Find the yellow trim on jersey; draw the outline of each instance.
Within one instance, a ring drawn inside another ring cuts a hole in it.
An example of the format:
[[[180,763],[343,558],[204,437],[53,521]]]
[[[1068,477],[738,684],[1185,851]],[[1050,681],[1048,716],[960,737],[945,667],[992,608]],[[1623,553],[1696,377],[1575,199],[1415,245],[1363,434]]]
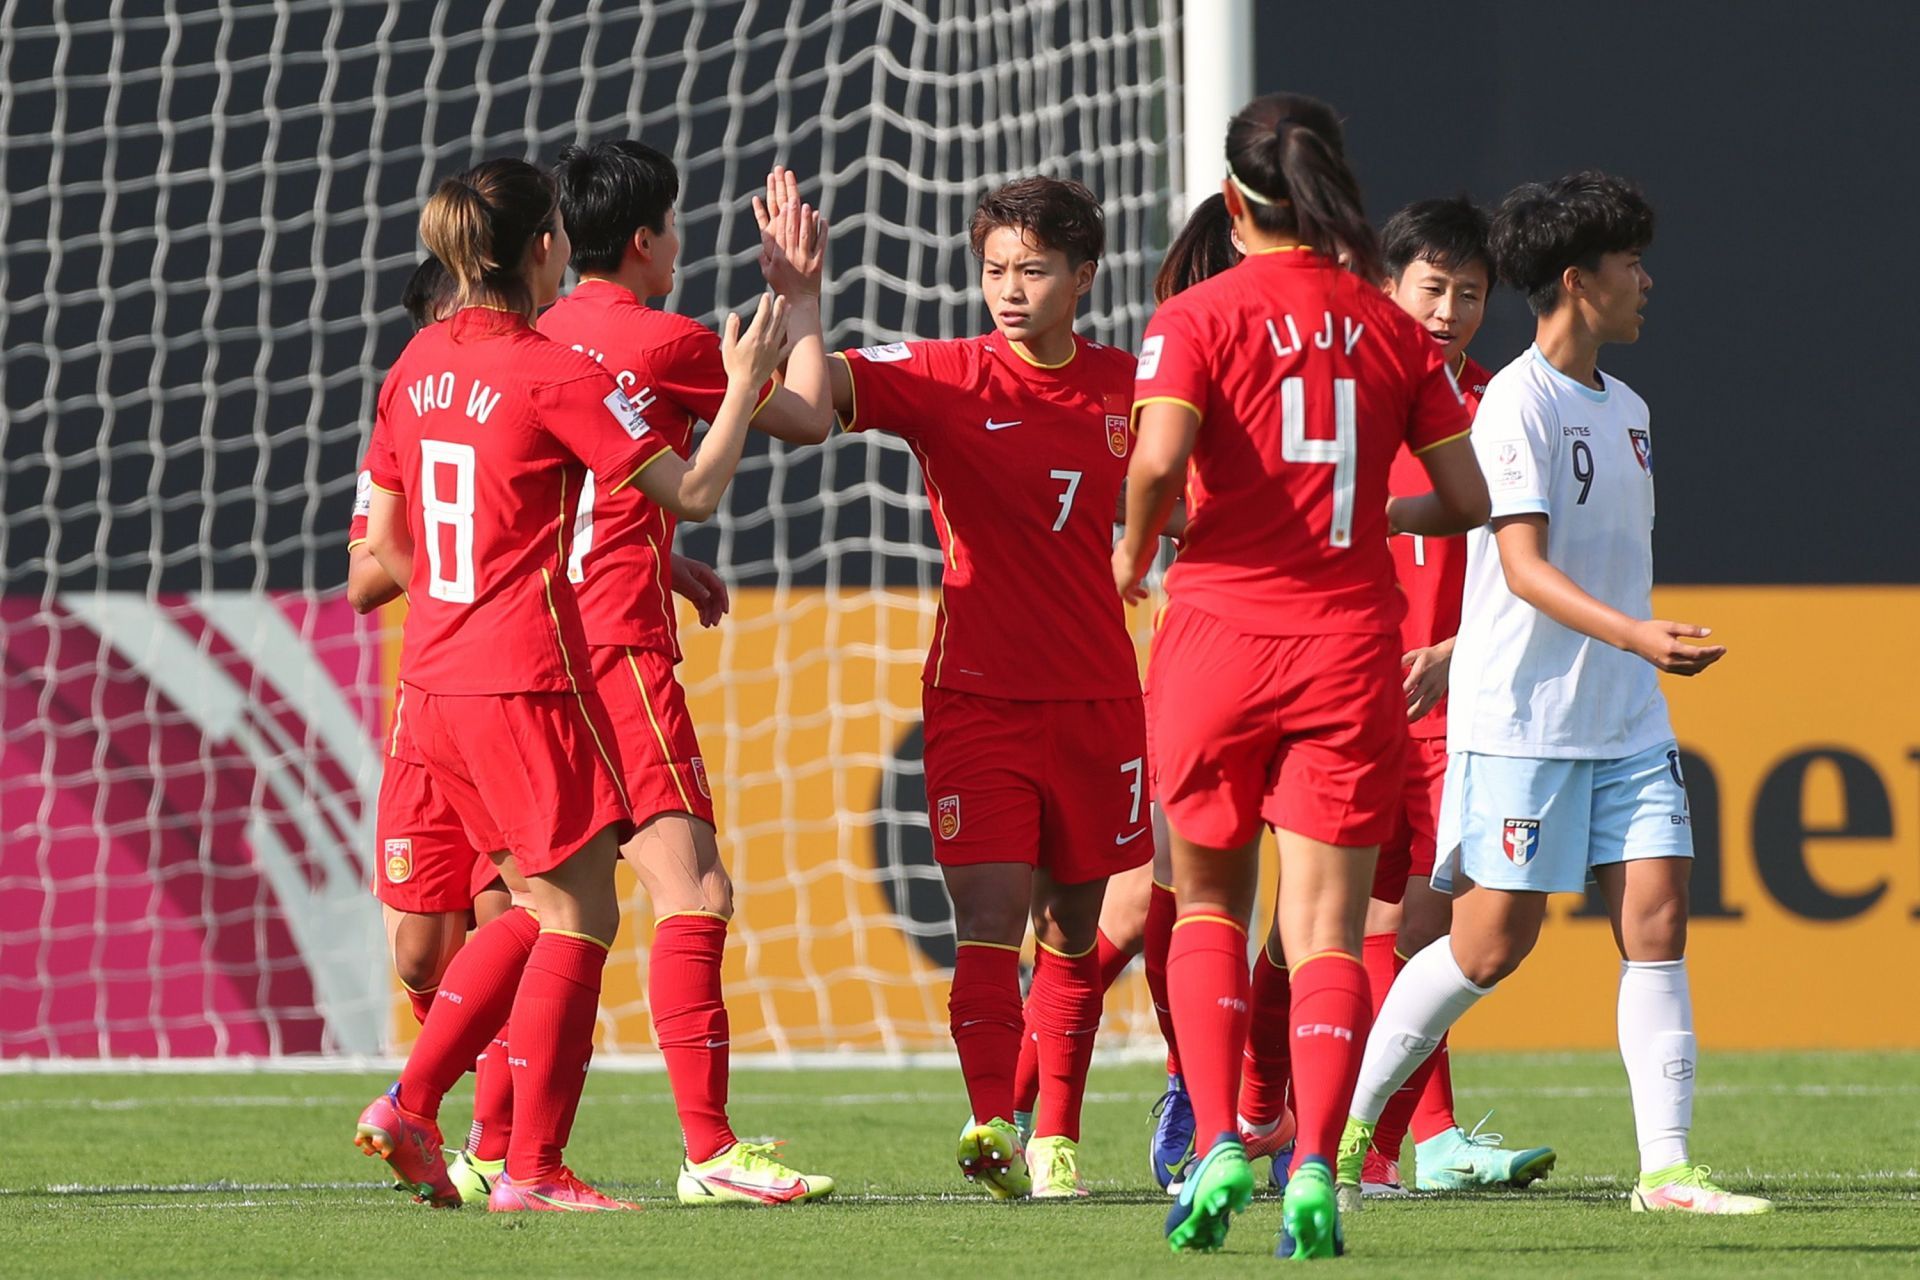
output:
[[[1021,947],[1017,945],[1004,944],[980,940],[958,940],[955,947],[980,947],[1012,952],[1016,954],[1020,953]]]
[[[1008,346],[1017,356],[1030,366],[1048,370],[1055,370],[1063,368],[1072,363],[1079,353],[1078,339],[1074,342],[1073,351],[1065,360],[1052,364],[1041,361],[1027,352],[1022,344],[1012,339],[1007,339]]]
[[[917,442],[909,440],[909,445],[920,463],[924,482],[938,512],[942,525],[946,528],[947,567],[957,569],[957,556],[954,549],[958,544],[947,513],[945,501],[930,473],[927,457]]]
[[[1223,916],[1212,914],[1195,914],[1178,918],[1173,926],[1175,930],[1191,923],[1210,922],[1225,924],[1230,926],[1244,934],[1247,932],[1247,926],[1242,922]]]
[[[567,485],[566,470],[564,466],[560,470],[560,511],[556,532],[558,563],[562,567],[566,566],[570,557],[567,544],[566,493]]]
[[[702,910],[682,910],[684,911],[670,912],[656,917],[655,922],[656,926],[668,920],[685,917],[718,919],[724,922],[730,922],[730,918],[719,913]]]
[[[677,620],[674,619],[670,583],[672,569],[670,555],[663,556],[658,544],[643,527],[642,536],[645,544],[655,557],[657,586],[660,597],[660,607],[664,616],[677,627]]]
[[[359,539],[350,539],[347,548],[350,553],[358,547],[367,543],[369,539],[364,537]]]
[[[630,805],[619,770],[614,764],[601,739],[586,706],[567,653],[564,638],[551,592],[551,574],[544,566],[541,570],[547,607],[556,630],[556,640],[569,683],[597,751],[612,778],[623,805],[630,809]]]
[[[373,488],[394,497],[404,498],[405,495],[403,491],[389,489],[373,481],[369,478],[369,485]]]
[[[406,686],[402,683],[397,687],[396,699],[387,752],[390,757],[397,757],[397,747],[403,711]]]
[[[1078,953],[1068,953],[1052,947],[1036,938],[1036,946],[1047,953],[1062,959],[1078,959],[1093,953],[1097,947],[1097,942]]]
[[[631,483],[645,470],[667,454],[673,452],[672,448],[662,438],[660,451],[639,464],[627,477],[608,490],[609,495],[618,491]]]
[[[673,780],[675,789],[687,811],[692,814],[693,806],[673,761],[669,744],[650,704],[650,698],[631,647],[625,649],[627,663],[634,678],[647,719],[661,751],[662,761]]]
[[[1412,455],[1417,457],[1448,443],[1468,437],[1471,433],[1470,429],[1411,451]]]
[[[1292,252],[1313,252],[1313,246],[1306,244],[1293,244],[1295,245],[1274,246],[1252,251],[1248,256],[1261,256],[1273,254]]]
[[[1291,965],[1289,972],[1295,975],[1306,966],[1317,961],[1338,958],[1343,958],[1357,965],[1361,963],[1358,957],[1346,951],[1337,949],[1330,949],[1314,953]]]
[[[858,410],[857,399],[857,380],[854,376],[852,362],[844,351],[829,352],[831,358],[838,358],[847,366],[850,394],[853,402],[852,412],[842,420],[836,409],[836,421],[841,431],[849,433],[855,430]]]
[[[749,416],[749,423],[769,403],[780,388],[781,384],[780,374],[776,371],[770,378],[766,392],[755,405]]]
[[[1146,406],[1157,403],[1170,403],[1180,405],[1191,411],[1197,420],[1204,420],[1204,414],[1200,407],[1182,398],[1171,396],[1153,396],[1135,401],[1131,408],[1129,418],[1129,431],[1137,435],[1137,427],[1140,411]]]
[[[589,942],[609,952],[611,951],[612,943],[597,938],[588,934],[572,931],[544,927],[539,930],[541,935],[551,935],[571,938]]]

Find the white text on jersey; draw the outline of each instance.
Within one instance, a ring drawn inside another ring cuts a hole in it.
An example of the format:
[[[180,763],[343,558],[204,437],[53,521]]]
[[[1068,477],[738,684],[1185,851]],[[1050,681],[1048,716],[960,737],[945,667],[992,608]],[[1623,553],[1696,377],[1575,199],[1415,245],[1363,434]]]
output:
[[[1286,358],[1298,353],[1305,346],[1293,316],[1288,312],[1280,318],[1287,332],[1284,338],[1274,320],[1268,319],[1265,325],[1277,357]],[[1343,354],[1350,355],[1365,329],[1365,325],[1349,316],[1341,316],[1340,325]],[[1311,345],[1320,350],[1331,350],[1335,340],[1335,318],[1331,311],[1324,311],[1322,327],[1310,336]]]
[[[423,416],[430,410],[450,409],[454,403],[455,376],[451,371],[440,374],[425,376],[406,389],[417,416]],[[465,413],[469,417],[484,425],[502,398],[502,394],[475,380],[469,388]]]

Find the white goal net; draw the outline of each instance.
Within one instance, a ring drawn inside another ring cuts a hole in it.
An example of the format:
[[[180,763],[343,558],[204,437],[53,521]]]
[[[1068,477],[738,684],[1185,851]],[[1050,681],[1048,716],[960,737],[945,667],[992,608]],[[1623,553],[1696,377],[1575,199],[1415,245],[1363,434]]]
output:
[[[749,196],[775,161],[796,167],[833,228],[827,318],[836,347],[983,329],[964,227],[988,186],[1033,171],[1084,179],[1105,201],[1110,248],[1083,328],[1118,345],[1137,339],[1164,244],[1177,127],[1173,0],[841,0],[417,4],[394,0],[168,4],[8,3],[1,12],[0,364],[5,392],[0,797],[0,1060],[383,1053],[407,1039],[370,890],[372,811],[400,614],[357,619],[341,595],[355,470],[381,374],[409,333],[398,294],[418,255],[416,212],[438,177],[499,153],[549,161],[574,140],[634,135],[673,153],[682,170],[683,268],[671,308],[710,319],[759,291]],[[721,519],[681,540],[734,585],[734,615],[716,632],[689,631],[683,676],[703,738],[739,904],[726,973],[735,1047],[742,1052],[915,1051],[944,1045],[949,909],[930,860],[919,769],[919,671],[939,580],[929,515],[907,450],[860,438],[802,451],[755,441]],[[603,1049],[649,1050],[644,968],[651,912],[628,877],[623,931],[606,980]],[[1130,978],[1109,1005],[1121,1028],[1147,1025],[1144,994]]]

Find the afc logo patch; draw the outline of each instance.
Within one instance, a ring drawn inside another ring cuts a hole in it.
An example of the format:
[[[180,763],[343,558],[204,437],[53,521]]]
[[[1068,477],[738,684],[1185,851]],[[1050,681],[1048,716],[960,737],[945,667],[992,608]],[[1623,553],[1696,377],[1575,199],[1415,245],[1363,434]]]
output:
[[[703,797],[709,800],[713,798],[710,788],[707,774],[702,757],[696,756],[690,759],[690,769],[697,788]]]
[[[937,803],[937,829],[941,838],[950,841],[957,837],[961,829],[961,817],[960,798],[957,794],[941,797]]]
[[[1525,867],[1537,853],[1539,844],[1541,821],[1537,819],[1521,819],[1510,818],[1503,820],[1502,849],[1505,856],[1517,867]]]
[[[1650,435],[1649,431],[1638,429],[1629,429],[1629,435],[1637,460],[1646,474],[1651,475],[1651,458]]]
[[[385,839],[383,850],[385,874],[390,883],[401,884],[409,879],[412,871],[411,838]]]

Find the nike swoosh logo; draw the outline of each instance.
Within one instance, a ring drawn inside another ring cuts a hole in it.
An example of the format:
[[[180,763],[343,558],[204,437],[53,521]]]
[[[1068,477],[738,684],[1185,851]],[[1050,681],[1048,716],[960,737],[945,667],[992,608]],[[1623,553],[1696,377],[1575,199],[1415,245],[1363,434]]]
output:
[[[1114,842],[1116,847],[1125,845],[1130,843],[1146,832],[1147,828],[1143,827],[1130,834],[1115,837]]]
[[[1003,422],[996,422],[989,417],[984,424],[987,431],[998,431],[1023,424],[1023,420],[1014,420]]]

